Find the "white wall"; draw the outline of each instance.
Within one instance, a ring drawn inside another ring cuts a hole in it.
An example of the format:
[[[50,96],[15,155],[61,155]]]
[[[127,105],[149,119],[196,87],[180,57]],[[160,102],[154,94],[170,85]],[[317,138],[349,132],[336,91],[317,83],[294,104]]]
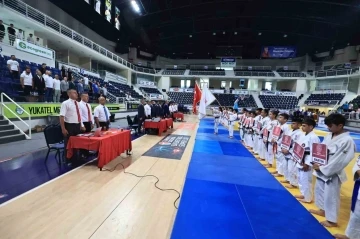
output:
[[[33,62],[39,64],[45,63],[49,66],[51,67],[55,67],[55,60],[53,60],[46,58],[41,57],[28,53],[18,50],[15,48],[14,47],[3,44],[0,46],[2,47],[2,51],[1,54],[7,56],[14,55],[19,59],[28,61]],[[20,69],[21,71],[25,69]]]
[[[170,77],[164,76],[163,76],[159,79],[157,87],[160,89],[166,89],[168,91],[170,87]]]

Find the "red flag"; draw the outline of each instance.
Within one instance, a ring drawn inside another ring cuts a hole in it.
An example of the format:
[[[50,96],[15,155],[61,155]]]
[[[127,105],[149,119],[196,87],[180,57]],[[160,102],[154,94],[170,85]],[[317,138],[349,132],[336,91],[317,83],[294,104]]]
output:
[[[196,82],[194,92],[193,107],[193,112],[194,114],[198,113],[196,111],[196,107],[197,103],[201,100],[201,95],[202,93],[197,83]]]

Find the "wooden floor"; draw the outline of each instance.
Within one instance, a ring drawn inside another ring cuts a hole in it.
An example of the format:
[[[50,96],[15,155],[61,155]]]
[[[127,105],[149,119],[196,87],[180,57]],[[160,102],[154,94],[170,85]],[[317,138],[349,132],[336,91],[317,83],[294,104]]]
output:
[[[36,189],[0,207],[0,239],[39,239],[74,238],[78,239],[87,238],[97,238],[101,239],[110,238],[161,239],[170,237],[176,213],[173,203],[178,195],[174,192],[168,191],[164,192],[154,188],[155,178],[139,178],[124,173],[120,165],[114,172],[100,171],[93,165],[87,165]],[[141,155],[163,138],[161,137],[147,135],[133,141],[133,155],[127,158],[120,157],[105,167],[112,169],[117,163],[122,162],[127,166],[126,171],[139,175],[152,174],[157,176],[160,180],[158,186],[162,188],[174,188],[181,192],[193,148],[197,126],[197,117],[190,116],[186,118],[188,126],[191,122],[195,128],[184,127],[177,129],[185,123],[175,123],[171,133],[191,136],[181,160],[165,159],[141,156]]]
[[[155,178],[138,178],[124,173],[120,165],[114,172],[100,171],[93,165],[87,165],[36,189],[0,207],[0,239],[43,239],[69,238],[73,239],[92,238],[102,239],[109,238],[158,239],[169,238],[171,233],[176,213],[173,203],[178,195],[174,192],[162,192],[154,187]],[[139,175],[154,174],[160,179],[159,188],[174,188],[181,192],[193,148],[198,125],[196,116],[186,116],[187,123],[174,123],[174,129],[171,133],[191,136],[190,140],[181,160],[177,160],[147,157],[141,155],[163,138],[156,136],[145,136],[133,141],[133,155],[127,158],[120,157],[105,167],[110,169],[120,162],[128,166],[126,170]],[[354,161],[346,169],[349,180],[341,188],[341,206],[339,228],[329,229],[333,233],[343,233],[347,225],[350,211],[350,199],[353,185],[351,171]],[[314,204],[303,205],[307,208],[315,208]],[[298,190],[289,190],[293,194],[298,194]],[[316,133],[323,136],[324,132],[318,131]],[[320,221],[324,218],[317,217]]]

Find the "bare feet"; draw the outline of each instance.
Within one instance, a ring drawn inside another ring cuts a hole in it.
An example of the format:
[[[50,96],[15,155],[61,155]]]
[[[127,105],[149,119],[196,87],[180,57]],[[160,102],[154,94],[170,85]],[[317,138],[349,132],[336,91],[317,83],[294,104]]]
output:
[[[272,175],[275,177],[283,177],[283,175],[277,173],[277,174]]]
[[[351,239],[349,238],[345,235],[337,234],[333,234],[333,237],[337,239]]]
[[[326,227],[337,227],[338,225],[339,224],[327,221],[324,221],[320,223],[322,224],[322,225]]]
[[[312,201],[307,201],[304,199],[298,199],[300,202],[310,204],[311,202]]]
[[[284,186],[289,189],[293,189],[298,188],[296,186],[289,184],[291,185]]]
[[[275,172],[271,172],[271,174],[278,174],[278,171],[273,171]]]
[[[318,210],[310,209],[309,212],[319,216],[325,217],[325,211],[320,209],[321,210]]]
[[[295,195],[294,197],[298,199],[304,199],[304,196],[300,195]]]
[[[289,184],[290,182],[286,180],[281,180],[280,182],[282,183]]]
[[[263,167],[267,168],[271,168],[273,166],[270,164],[268,164]]]

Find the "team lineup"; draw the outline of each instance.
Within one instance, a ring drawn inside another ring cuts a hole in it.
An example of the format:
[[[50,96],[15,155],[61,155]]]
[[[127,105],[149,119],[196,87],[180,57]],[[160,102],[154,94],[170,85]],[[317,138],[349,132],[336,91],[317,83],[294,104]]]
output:
[[[318,209],[309,209],[310,213],[326,218],[320,223],[326,227],[337,227],[340,205],[340,192],[341,186],[347,179],[344,169],[349,165],[355,155],[356,146],[348,131],[344,130],[345,118],[339,114],[331,114],[325,119],[325,123],[328,127],[330,133],[325,136],[322,142],[314,131],[316,123],[313,119],[308,118],[304,120],[294,118],[291,123],[291,130],[288,124],[289,115],[285,113],[280,113],[276,110],[271,110],[258,108],[254,111],[249,111],[245,108],[238,113],[233,109],[219,107],[219,109],[212,108],[214,118],[214,134],[218,134],[218,127],[220,123],[229,129],[229,138],[234,138],[234,127],[238,123],[241,143],[261,161],[266,161],[265,167],[269,169],[274,168],[273,176],[282,178],[281,182],[287,188],[291,189],[298,188],[301,194],[294,196],[301,202],[307,204],[314,202]],[[345,235],[335,234],[334,238],[345,238],[356,239],[360,238],[360,196],[359,192],[360,178],[360,158],[353,167],[353,173],[355,184],[352,200],[350,218]],[[316,179],[314,190],[312,186],[312,179],[314,175]]]

